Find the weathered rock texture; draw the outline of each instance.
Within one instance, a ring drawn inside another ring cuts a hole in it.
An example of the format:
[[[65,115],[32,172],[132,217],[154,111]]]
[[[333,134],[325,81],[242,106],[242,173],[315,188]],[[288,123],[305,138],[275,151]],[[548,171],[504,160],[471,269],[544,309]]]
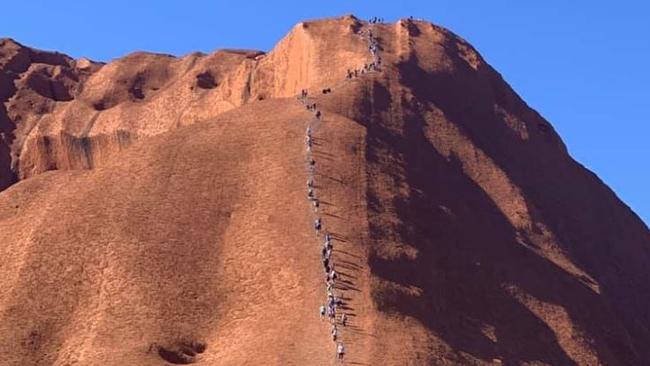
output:
[[[311,115],[294,99],[301,89],[308,88],[325,117],[316,132],[317,186],[324,224],[336,235],[334,257],[343,275],[343,296],[352,321],[340,334],[348,349],[347,364],[376,365],[650,365],[650,231],[596,176],[571,159],[551,124],[526,105],[468,43],[446,30],[420,20],[370,25],[352,17],[299,23],[271,52],[227,50],[181,57],[138,53],[104,64],[31,49],[5,38],[0,45],[0,238],[0,365],[156,365],[193,362],[204,365],[326,365],[336,363],[328,325],[317,317],[325,293],[318,244],[311,227],[310,208],[305,199],[304,129]],[[370,61],[364,33],[371,27],[381,42],[382,70],[345,81],[346,71]],[[317,93],[328,86],[333,93]]]

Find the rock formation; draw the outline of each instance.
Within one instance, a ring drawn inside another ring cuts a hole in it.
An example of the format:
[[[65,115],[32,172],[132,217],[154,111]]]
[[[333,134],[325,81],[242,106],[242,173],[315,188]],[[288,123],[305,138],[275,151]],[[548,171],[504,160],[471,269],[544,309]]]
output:
[[[272,51],[221,50],[209,55],[197,53],[181,57],[138,52],[105,64],[32,49],[6,38],[0,42],[0,250],[0,365],[151,365],[196,363],[206,365],[335,365],[328,324],[317,316],[325,286],[306,193],[305,128],[312,115],[295,97],[305,88],[323,115],[313,135],[321,218],[334,237],[334,254],[341,277],[339,289],[350,319],[340,336],[346,345],[346,363],[366,365],[650,365],[650,230],[601,180],[572,159],[550,123],[529,107],[468,43],[447,30],[423,21],[403,20],[390,24],[372,24],[348,17],[299,23]],[[372,61],[364,35],[372,29],[383,55],[380,69],[347,80],[346,73]]]

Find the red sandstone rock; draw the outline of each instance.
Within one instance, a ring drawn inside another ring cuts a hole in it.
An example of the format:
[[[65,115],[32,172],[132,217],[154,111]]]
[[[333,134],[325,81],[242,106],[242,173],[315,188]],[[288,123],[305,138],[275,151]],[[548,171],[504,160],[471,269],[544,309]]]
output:
[[[326,323],[318,320],[318,306],[325,300],[318,242],[311,227],[310,207],[305,199],[304,131],[311,114],[293,97],[307,87],[324,116],[315,133],[316,182],[325,227],[335,235],[334,258],[342,277],[351,326],[340,330],[350,364],[383,365],[475,364],[542,365],[641,365],[650,363],[650,234],[643,222],[594,175],[573,160],[549,122],[529,108],[469,44],[446,30],[422,21],[372,25],[382,47],[383,70],[345,81],[346,71],[370,61],[363,33],[371,26],[350,17],[299,24],[270,52],[227,50],[181,57],[138,53],[104,64],[31,49],[7,39],[0,42],[0,185],[5,189],[0,195],[0,365],[159,365],[165,362],[213,365],[334,365],[334,349]]]

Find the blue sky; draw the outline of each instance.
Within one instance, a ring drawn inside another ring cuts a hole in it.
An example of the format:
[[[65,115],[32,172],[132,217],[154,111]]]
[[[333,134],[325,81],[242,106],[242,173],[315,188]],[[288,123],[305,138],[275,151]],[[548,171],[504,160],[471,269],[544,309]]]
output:
[[[492,66],[496,68],[523,98],[554,125],[566,143],[573,157],[598,174],[646,223],[650,223],[650,196],[647,189],[650,185],[650,119],[648,111],[650,100],[650,1],[557,0],[535,1],[508,0],[382,1],[242,1],[234,2],[195,0],[189,1],[115,0],[108,2],[28,0],[2,4],[3,14],[0,24],[0,36],[9,36],[29,46],[60,51],[76,57],[84,56],[105,61],[138,50],[143,50],[180,55],[195,51],[209,52],[219,48],[247,48],[269,50],[299,20],[352,13],[363,18],[378,15],[391,21],[411,15],[447,27],[472,43]]]

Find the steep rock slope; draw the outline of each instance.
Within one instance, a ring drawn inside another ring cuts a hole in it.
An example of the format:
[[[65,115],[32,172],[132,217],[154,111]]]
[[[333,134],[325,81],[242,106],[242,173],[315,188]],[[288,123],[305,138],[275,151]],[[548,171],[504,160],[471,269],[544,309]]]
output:
[[[384,365],[474,364],[545,365],[639,365],[649,363],[650,231],[598,178],[571,159],[551,125],[528,107],[470,45],[446,30],[424,22],[403,20],[393,24],[370,24],[348,17],[298,24],[271,52],[227,51],[178,58],[139,53],[103,65],[35,51],[5,40],[2,48],[2,82],[10,83],[3,123],[3,177],[5,186],[24,178],[0,194],[0,252],[5,260],[0,269],[0,363],[11,365],[154,365],[191,362],[208,365],[320,365],[336,363],[328,325],[317,316],[325,291],[310,206],[306,203],[304,133],[311,114],[293,97],[306,87],[323,116],[314,132],[314,156],[317,162],[316,189],[323,205],[318,214],[335,238],[334,259],[343,278],[338,287],[351,321],[341,332],[349,364]],[[366,37],[370,29],[380,43],[381,69],[346,80],[346,71],[370,62]],[[30,80],[40,78],[50,87],[38,90]],[[39,111],[25,100],[44,106]]]

